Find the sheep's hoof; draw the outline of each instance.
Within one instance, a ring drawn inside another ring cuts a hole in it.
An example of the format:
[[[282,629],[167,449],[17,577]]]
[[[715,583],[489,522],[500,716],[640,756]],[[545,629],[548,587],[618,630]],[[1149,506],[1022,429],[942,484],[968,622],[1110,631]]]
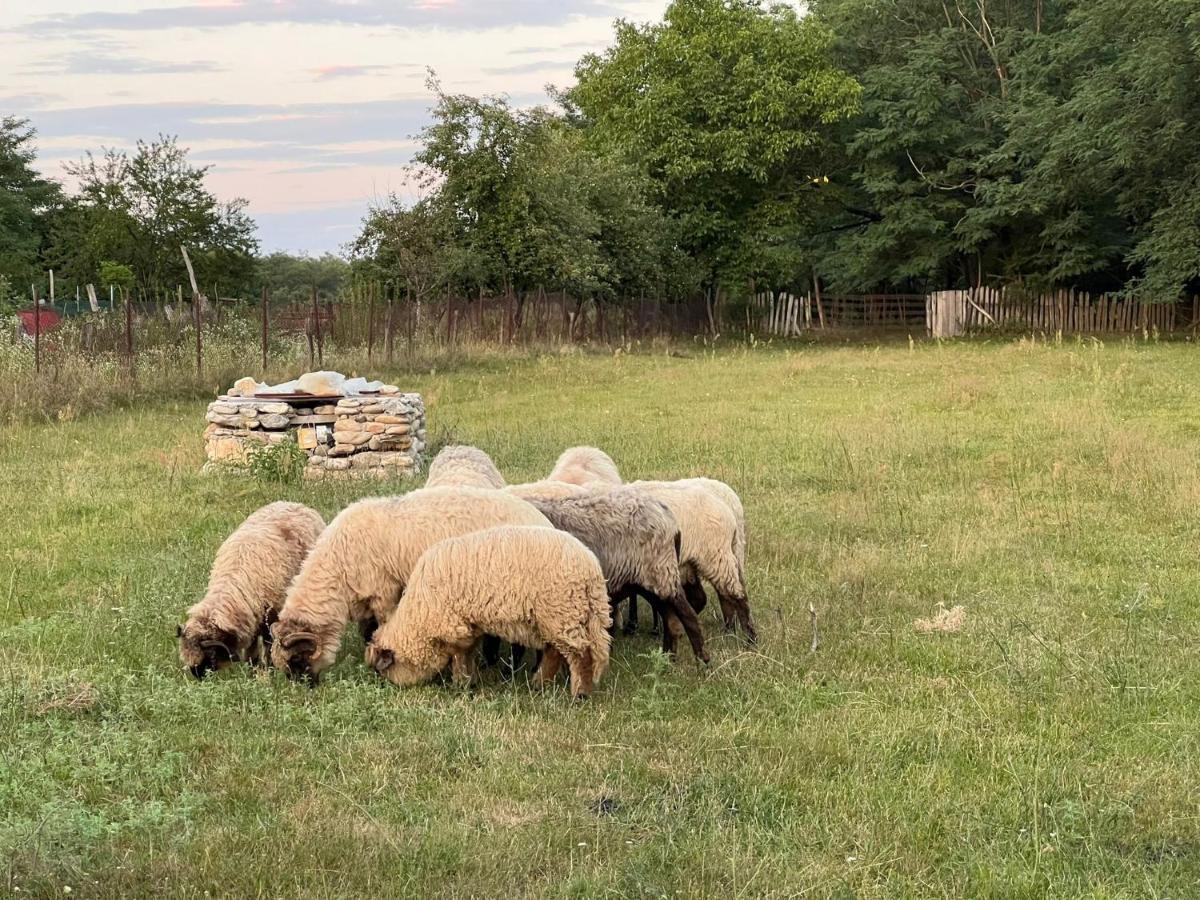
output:
[[[623,634],[628,635],[632,635],[637,633],[638,629],[637,624],[633,623],[626,623],[622,629]]]
[[[587,702],[590,698],[590,694],[586,693],[578,693],[573,698],[574,702],[579,703]]]

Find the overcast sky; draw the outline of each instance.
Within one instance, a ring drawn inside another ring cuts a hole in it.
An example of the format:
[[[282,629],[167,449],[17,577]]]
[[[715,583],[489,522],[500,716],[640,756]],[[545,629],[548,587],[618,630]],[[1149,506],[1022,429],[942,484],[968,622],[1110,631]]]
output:
[[[370,200],[405,188],[403,167],[413,151],[412,137],[426,121],[430,98],[424,86],[426,67],[432,67],[450,92],[505,93],[521,105],[545,100],[544,85],[569,85],[574,61],[585,52],[607,46],[617,16],[642,21],[660,18],[667,0],[38,0],[0,0],[0,113],[28,117],[39,131],[40,167],[61,179],[63,162],[104,146],[129,147],[138,139],[176,133],[197,162],[212,164],[211,185],[221,198],[244,196],[258,225],[264,250],[335,251],[352,237]]]

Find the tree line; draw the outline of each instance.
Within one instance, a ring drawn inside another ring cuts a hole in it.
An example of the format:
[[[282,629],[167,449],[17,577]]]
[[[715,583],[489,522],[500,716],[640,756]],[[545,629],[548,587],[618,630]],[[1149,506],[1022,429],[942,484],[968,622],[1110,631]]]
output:
[[[504,97],[449,93],[431,76],[434,104],[411,168],[420,199],[391,198],[371,209],[347,252],[350,276],[390,281],[399,297],[510,295],[518,308],[537,290],[555,290],[605,303],[704,296],[715,325],[719,303],[757,289],[926,292],[935,289],[1026,284],[1032,289],[1067,285],[1094,291],[1130,291],[1165,302],[1200,287],[1200,147],[1190,125],[1200,119],[1200,7],[1184,0],[810,0],[803,15],[792,6],[747,0],[674,0],[658,23],[617,22],[610,48],[579,60],[571,87],[552,91],[553,104],[521,109]],[[170,138],[138,146],[136,153],[88,157],[71,172],[81,187],[72,197],[31,173],[28,125],[9,119],[0,133],[0,180],[17,184],[22,199],[0,201],[0,272],[19,284],[23,267],[90,273],[106,258],[129,265],[138,281],[180,278],[169,242],[191,241],[206,277],[249,289],[264,274],[244,204],[217,202]],[[170,172],[168,197],[153,172]]]

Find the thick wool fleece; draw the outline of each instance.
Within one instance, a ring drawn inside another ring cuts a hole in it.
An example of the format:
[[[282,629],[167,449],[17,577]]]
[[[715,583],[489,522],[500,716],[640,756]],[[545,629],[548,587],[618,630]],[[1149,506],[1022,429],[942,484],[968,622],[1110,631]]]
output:
[[[425,487],[458,486],[465,486],[496,489],[504,487],[506,481],[489,456],[483,451],[473,446],[461,445],[452,445],[444,448],[439,452],[430,465]]]
[[[593,447],[580,446],[567,449],[561,454],[547,480],[560,481],[578,485],[586,485],[596,482],[617,486],[623,482],[613,460],[603,451]]]
[[[556,500],[572,497],[589,495],[595,489],[602,489],[608,486],[600,483],[592,483],[587,487],[556,480],[545,480],[534,482],[505,486],[504,491],[527,501],[540,500]]]
[[[744,508],[739,496],[729,485],[719,480],[703,477],[694,477],[672,481],[638,482],[642,484],[688,486],[699,487],[706,490],[729,507],[734,516],[737,529],[735,553],[744,574],[746,547],[746,526]]]
[[[403,602],[390,620],[374,634],[366,661],[399,687],[429,681],[453,659],[456,678],[468,678],[475,645],[486,634],[526,647],[548,647],[541,675],[551,678],[560,654],[570,668],[573,695],[585,697],[608,666],[610,611],[604,576],[595,555],[571,535],[551,529],[522,527],[499,527],[438,543],[424,554],[412,574]]]
[[[421,554],[441,540],[504,524],[551,527],[546,518],[527,502],[500,491],[477,488],[442,487],[421,489],[400,497],[363,499],[346,508],[332,521],[292,584],[274,629],[275,641],[272,651],[273,664],[294,674],[315,678],[335,661],[347,620],[382,623],[392,614]]]
[[[711,491],[702,487],[671,482],[631,482],[628,487],[642,491],[666,505],[679,525],[682,538],[680,558],[684,583],[695,582],[696,574],[711,583],[718,595],[727,628],[733,628],[735,617],[749,639],[754,640],[757,635],[749,611],[743,567],[738,558],[738,531],[736,518],[728,505]]]
[[[609,594],[615,602],[639,592],[647,596],[655,610],[672,609],[680,619],[698,658],[708,660],[696,614],[685,598],[680,572],[681,536],[679,526],[666,506],[640,489],[617,487],[584,492],[578,496],[529,500],[557,528],[575,536],[597,556],[606,577]],[[674,649],[669,634],[664,630],[665,650]]]
[[[223,543],[216,554],[205,597],[188,610],[188,621],[180,628],[180,658],[198,676],[231,662],[256,658],[261,652],[260,633],[270,638],[265,626],[282,607],[288,586],[326,525],[318,512],[298,503],[278,502],[266,505],[249,516]]]

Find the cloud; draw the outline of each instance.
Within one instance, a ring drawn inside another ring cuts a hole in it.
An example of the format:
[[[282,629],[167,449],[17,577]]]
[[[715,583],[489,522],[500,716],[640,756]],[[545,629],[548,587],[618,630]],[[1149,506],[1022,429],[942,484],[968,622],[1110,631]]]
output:
[[[511,55],[537,54],[572,50],[596,50],[603,46],[603,41],[578,40],[560,44],[555,46],[530,46],[512,49],[508,51]]]
[[[357,64],[339,65],[338,64],[322,66],[312,70],[315,76],[315,80],[321,81],[375,74],[381,74],[402,69],[413,70],[423,68],[416,64],[390,64],[386,65],[372,64]]]
[[[618,16],[621,10],[605,0],[399,0],[357,0],[233,0],[219,3],[206,2],[123,11],[92,11],[44,16],[25,25],[21,30],[38,33],[109,31],[149,31],[179,28],[219,28],[250,24],[359,25],[403,27],[437,27],[466,30],[523,25],[556,26],[577,17]]]
[[[218,67],[210,61],[164,61],[125,56],[81,52],[26,70],[33,74],[123,75],[177,74],[218,71]]]
[[[576,61],[572,60],[555,61],[551,60],[539,60],[526,63],[504,66],[483,68],[483,71],[488,74],[508,75],[515,74],[528,74],[549,71],[572,71]]]

